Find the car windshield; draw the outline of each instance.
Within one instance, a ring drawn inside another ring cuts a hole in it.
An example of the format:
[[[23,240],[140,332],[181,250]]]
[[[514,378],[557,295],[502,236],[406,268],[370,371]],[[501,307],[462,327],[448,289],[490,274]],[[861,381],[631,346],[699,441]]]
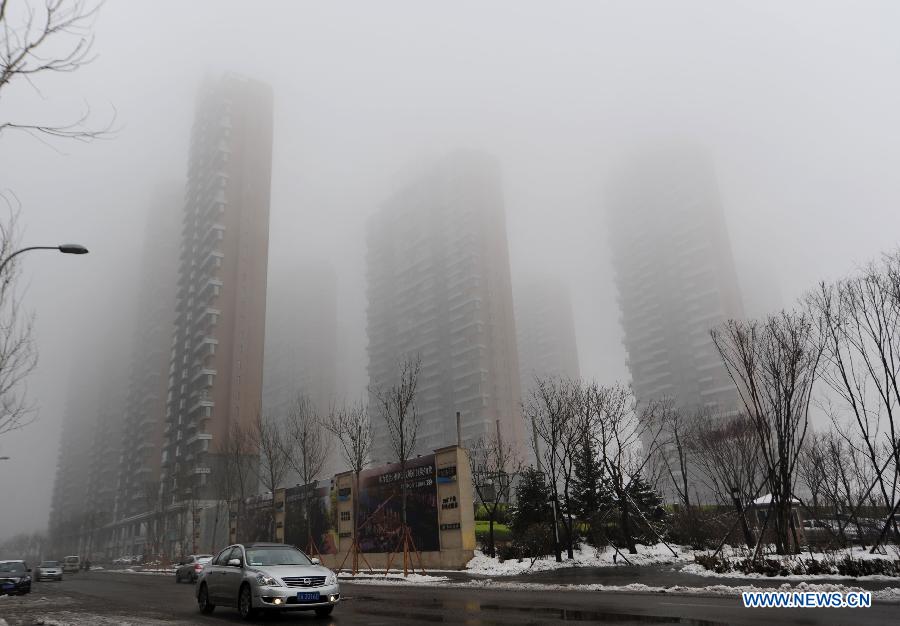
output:
[[[201,564],[209,563],[212,559],[214,557],[210,556],[200,556],[202,557],[198,557],[197,562]]]
[[[24,572],[26,569],[24,562],[20,561],[14,561],[12,562],[0,562],[0,572]]]
[[[69,556],[71,557],[66,557],[65,562],[68,563],[76,563],[79,561],[79,557],[75,556]]]
[[[43,567],[57,567],[59,566],[59,562],[57,561],[43,561],[40,566]]]
[[[247,561],[250,566],[296,565],[303,566],[308,566],[312,564],[307,556],[295,548],[287,547],[257,547],[246,549]]]

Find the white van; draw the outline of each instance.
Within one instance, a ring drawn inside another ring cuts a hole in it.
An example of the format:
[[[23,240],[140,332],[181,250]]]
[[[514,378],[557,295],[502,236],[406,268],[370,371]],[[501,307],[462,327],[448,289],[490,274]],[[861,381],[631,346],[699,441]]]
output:
[[[64,558],[63,569],[64,573],[77,573],[80,569],[80,556],[67,556]]]

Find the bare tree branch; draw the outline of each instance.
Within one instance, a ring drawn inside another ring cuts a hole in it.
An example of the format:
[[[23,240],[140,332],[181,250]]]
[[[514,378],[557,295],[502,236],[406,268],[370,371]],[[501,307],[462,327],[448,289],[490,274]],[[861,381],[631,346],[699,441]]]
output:
[[[33,317],[24,313],[20,294],[16,291],[15,282],[19,268],[18,263],[15,259],[6,265],[0,277],[0,436],[28,425],[35,417],[34,406],[28,401],[25,381],[37,365],[37,351],[32,337]],[[18,232],[19,212],[8,195],[0,194],[7,203],[9,212],[6,220],[0,222],[0,259],[5,259],[19,247]]]
[[[14,7],[10,0],[0,2],[0,104],[9,89],[21,81],[28,84],[39,96],[43,97],[34,80],[44,74],[74,72],[93,61],[96,57],[93,53],[94,38],[92,29],[103,2],[90,0],[46,0],[39,9],[36,3],[24,0]],[[86,142],[114,135],[115,109],[109,121],[96,128],[90,127],[91,107],[87,107],[74,121],[58,124],[39,122],[12,121],[0,110],[0,135],[6,130],[20,130],[33,134]]]

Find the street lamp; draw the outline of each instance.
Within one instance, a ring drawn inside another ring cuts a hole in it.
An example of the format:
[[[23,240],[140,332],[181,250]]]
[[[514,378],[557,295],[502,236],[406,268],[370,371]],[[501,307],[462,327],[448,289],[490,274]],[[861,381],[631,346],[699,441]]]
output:
[[[57,246],[32,246],[20,249],[10,255],[0,263],[0,276],[5,267],[13,258],[22,253],[33,250],[57,250],[62,253],[67,254],[87,254],[88,250],[84,246],[77,244],[62,244]]]

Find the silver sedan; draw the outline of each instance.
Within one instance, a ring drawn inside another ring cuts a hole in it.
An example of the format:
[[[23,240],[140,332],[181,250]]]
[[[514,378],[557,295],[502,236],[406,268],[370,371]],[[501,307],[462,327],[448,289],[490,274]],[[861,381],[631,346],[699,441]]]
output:
[[[198,581],[197,592],[198,605],[202,613],[209,614],[219,605],[237,608],[244,619],[251,619],[260,611],[314,610],[318,616],[328,616],[341,598],[336,574],[291,545],[271,543],[234,544],[221,551],[203,570]]]

